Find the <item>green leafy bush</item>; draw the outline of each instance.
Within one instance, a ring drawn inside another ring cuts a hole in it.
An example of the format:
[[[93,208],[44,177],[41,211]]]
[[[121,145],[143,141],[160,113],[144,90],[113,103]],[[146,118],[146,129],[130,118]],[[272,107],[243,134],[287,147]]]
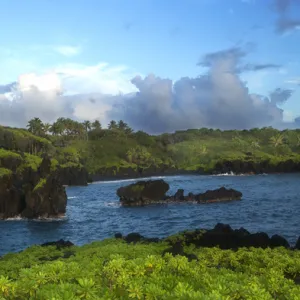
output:
[[[80,247],[75,247],[59,250],[52,246],[48,247],[34,246],[20,253],[5,255],[0,261],[0,298],[9,299],[113,299],[220,299],[300,299],[300,286],[294,280],[300,276],[300,251],[293,251],[282,248],[270,249],[241,248],[237,251],[223,250],[216,248],[204,248],[196,249],[193,245],[184,248],[186,252],[197,254],[198,260],[188,261],[187,257],[166,255],[162,257],[161,252],[168,247],[166,242],[143,244],[127,244],[120,240],[108,239],[101,242],[96,242]]]

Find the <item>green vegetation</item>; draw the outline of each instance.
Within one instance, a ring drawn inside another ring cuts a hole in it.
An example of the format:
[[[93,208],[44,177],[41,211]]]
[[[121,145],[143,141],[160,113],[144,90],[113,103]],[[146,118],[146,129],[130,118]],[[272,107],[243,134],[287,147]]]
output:
[[[33,246],[18,254],[7,254],[0,261],[0,299],[35,299],[42,300],[55,299],[59,300],[92,299],[185,299],[205,300],[228,299],[253,299],[257,300],[278,299],[284,299],[295,300],[300,299],[300,286],[298,282],[300,274],[300,251],[293,251],[282,248],[268,249],[242,248],[235,252],[231,250],[221,250],[217,248],[203,248],[197,249],[192,245],[183,249],[188,253],[195,253],[199,259],[190,261],[182,256],[160,255],[168,246],[166,242],[143,244],[126,244],[123,240],[107,239],[100,242],[96,242],[80,247],[73,246],[58,251],[55,246],[44,247]]]
[[[34,186],[33,192],[34,192],[41,188],[46,184],[47,180],[46,178],[41,178],[35,187]]]
[[[8,176],[12,174],[12,171],[8,169],[0,167],[0,177],[4,176]]]
[[[97,119],[93,122],[86,121],[82,123],[66,118],[59,118],[52,124],[44,123],[37,117],[28,122],[28,129],[14,129],[0,126],[0,158],[6,153],[12,153],[19,156],[25,153],[20,169],[29,166],[35,170],[40,163],[43,153],[47,153],[52,159],[52,167],[53,171],[57,166],[64,167],[85,167],[90,174],[105,173],[107,169],[110,174],[126,173],[128,169],[135,171],[142,169],[157,170],[168,169],[212,172],[218,163],[229,161],[238,164],[242,162],[253,164],[265,163],[271,166],[277,166],[282,163],[300,163],[300,130],[289,130],[279,131],[271,127],[259,128],[248,130],[228,130],[224,131],[205,128],[174,132],[154,136],[141,131],[134,132],[124,121],[111,121],[108,125],[108,129],[103,129],[101,124]]]
[[[21,158],[20,154],[16,153],[13,152],[8,150],[2,149],[0,147],[0,159],[12,158],[15,159],[21,159]]]

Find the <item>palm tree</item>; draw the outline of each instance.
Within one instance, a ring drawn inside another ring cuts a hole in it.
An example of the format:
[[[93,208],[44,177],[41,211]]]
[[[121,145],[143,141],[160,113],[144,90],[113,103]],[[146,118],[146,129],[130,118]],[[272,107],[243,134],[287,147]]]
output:
[[[28,129],[28,131],[36,135],[40,135],[39,136],[43,135],[44,131],[44,125],[42,121],[38,118],[34,118],[29,121],[27,125]]]
[[[91,128],[91,122],[88,120],[86,120],[82,123],[85,129],[86,134],[86,138],[88,141],[88,132]]]
[[[66,127],[67,119],[61,117],[56,120],[57,121],[53,124],[55,127],[55,131],[56,129],[57,134],[62,135],[66,133],[66,129],[67,129]]]
[[[123,130],[125,130],[126,129],[128,125],[122,120],[119,121],[117,127],[118,125],[118,129]]]
[[[49,132],[50,132],[54,135],[62,135],[63,131],[64,131],[64,127],[62,123],[59,120],[59,119],[55,122],[54,122],[49,130]]]
[[[256,149],[260,148],[260,146],[259,141],[255,140],[251,140],[250,144],[251,148]]]
[[[270,140],[270,142],[275,148],[283,144],[283,140],[284,136],[283,135],[279,133],[279,134],[276,135],[271,137]]]
[[[92,129],[97,130],[103,129],[102,128],[101,124],[99,120],[95,120],[91,125]]]
[[[46,135],[48,132],[50,132],[51,126],[51,124],[49,123],[45,123],[44,126],[44,131]]]
[[[82,124],[84,125],[86,132],[88,132],[91,128],[91,122],[89,120],[85,120]]]
[[[108,129],[112,130],[113,129],[117,129],[118,127],[116,121],[113,120],[112,119],[108,125]]]
[[[284,138],[283,134],[278,133],[277,135],[271,137],[270,139],[270,143],[275,147],[275,152],[277,156],[278,153],[277,148],[283,144],[283,138]]]

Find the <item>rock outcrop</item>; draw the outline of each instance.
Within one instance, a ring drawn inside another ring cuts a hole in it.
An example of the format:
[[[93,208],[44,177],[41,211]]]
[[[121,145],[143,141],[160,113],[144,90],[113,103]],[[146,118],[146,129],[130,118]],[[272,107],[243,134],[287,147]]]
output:
[[[188,196],[184,196],[184,190],[182,189],[178,189],[174,196],[168,196],[165,198],[167,202],[192,202],[203,203],[222,202],[236,200],[240,200],[242,197],[242,193],[236,190],[232,189],[226,189],[225,187],[221,187],[221,188],[214,190],[207,190],[206,192],[197,194],[189,193]]]
[[[51,242],[47,242],[40,245],[43,247],[52,246],[57,246],[55,247],[59,250],[64,248],[68,248],[69,247],[74,246],[74,244],[72,242],[63,240],[64,239],[59,239],[61,240]]]
[[[242,193],[233,189],[227,189],[224,187],[214,190],[209,190],[204,193],[197,194],[189,193],[188,196],[184,196],[184,189],[178,189],[174,196],[167,196],[166,193],[169,189],[169,185],[163,180],[150,180],[148,181],[140,181],[118,189],[116,194],[119,196],[121,204],[124,206],[141,206],[149,204],[160,204],[178,202],[188,202],[203,203],[222,202],[236,200],[240,200],[242,196]]]
[[[272,248],[278,247],[282,247],[289,248],[290,246],[286,239],[278,235],[275,235],[270,238],[267,234],[263,232],[253,233],[249,233],[246,229],[242,228],[234,230],[230,226],[226,224],[218,223],[213,229],[209,230],[197,230],[190,232],[183,233],[182,238],[188,246],[192,244],[198,247],[220,247],[220,249],[237,249],[241,247]],[[172,239],[166,239],[172,242]]]
[[[24,168],[21,173],[13,173],[2,176],[0,176],[0,219],[2,219],[19,216],[27,218],[52,217],[62,216],[66,212],[67,196],[65,190],[59,179],[59,173],[51,171],[51,160],[45,156],[37,171],[34,171],[30,168]]]
[[[117,194],[119,197],[122,205],[131,206],[139,206],[154,203],[152,202],[157,202],[161,200],[165,197],[165,193],[169,190],[169,185],[163,180],[151,180],[147,181],[140,181],[136,183],[123,187],[122,187],[117,190]]]
[[[87,171],[84,167],[80,166],[68,166],[70,167],[59,168],[58,172],[59,176],[59,179],[63,185],[72,186],[84,186],[88,184],[89,180],[89,176]]]
[[[20,214],[25,208],[26,207],[25,200],[25,196],[23,192],[14,186],[13,181],[12,174],[8,174],[6,175],[0,176],[0,219],[9,218],[15,217],[15,216]]]
[[[219,223],[212,229],[197,229],[193,231],[187,231],[171,236],[164,238],[148,238],[136,232],[130,233],[126,236],[124,236],[120,233],[115,234],[115,239],[121,239],[129,243],[137,243],[166,242],[171,246],[163,251],[162,255],[169,253],[173,255],[179,255],[186,256],[190,259],[197,259],[197,257],[193,255],[189,256],[183,251],[183,245],[190,246],[188,245],[193,245],[197,247],[218,247],[221,249],[227,249],[236,250],[243,247],[247,248],[251,247],[260,248],[272,248],[283,247],[287,249],[291,249],[300,250],[300,237],[294,247],[291,247],[287,240],[283,237],[277,234],[270,237],[267,233],[263,232],[251,233],[242,227],[239,229],[232,229],[230,225],[221,223]]]

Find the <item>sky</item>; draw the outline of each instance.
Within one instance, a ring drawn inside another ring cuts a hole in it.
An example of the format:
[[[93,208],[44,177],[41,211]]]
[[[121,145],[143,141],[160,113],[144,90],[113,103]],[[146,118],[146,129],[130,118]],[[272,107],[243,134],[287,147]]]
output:
[[[2,18],[0,52],[0,124],[18,127],[24,127],[30,118],[39,117],[45,122],[53,122],[59,117],[70,117],[77,120],[100,120],[104,128],[111,119],[122,119],[135,129],[155,133],[204,127],[227,129],[246,129],[257,127],[271,126],[281,128],[300,128],[300,0],[175,0],[171,1],[151,0],[75,0],[71,1],[45,0],[3,0],[1,4]]]

